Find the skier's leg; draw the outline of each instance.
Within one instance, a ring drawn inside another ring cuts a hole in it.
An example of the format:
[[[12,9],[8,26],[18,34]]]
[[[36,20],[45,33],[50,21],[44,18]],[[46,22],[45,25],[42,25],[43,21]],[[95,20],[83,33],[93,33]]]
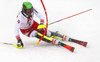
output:
[[[45,30],[45,28],[44,28],[40,30],[38,30],[36,31],[42,34],[44,34]],[[51,36],[51,33],[48,29],[45,35],[49,37]]]
[[[62,35],[57,32],[52,32],[51,30],[51,37],[56,38],[54,39],[66,40],[68,41],[69,40],[69,36],[65,35]]]
[[[56,44],[58,45],[60,41],[55,39],[51,39],[50,37],[44,36],[42,40],[49,43]],[[30,37],[35,37],[39,39],[43,36],[42,34],[37,32],[38,31],[33,30],[35,31],[31,32]]]
[[[55,45],[59,45],[62,46],[67,49],[73,52],[75,48],[66,44],[63,43],[58,40],[54,39],[49,38],[51,37],[44,36],[42,40],[46,42],[51,43]],[[35,37],[39,39],[43,36],[41,33],[37,33],[37,35]],[[31,35],[32,35],[32,34],[31,33]]]
[[[63,45],[61,44],[63,43],[58,40],[55,40],[58,38],[54,39],[50,38],[51,37],[44,36],[42,40],[49,43],[60,45]],[[67,36],[62,36],[62,39],[59,39],[62,40],[63,40],[63,37],[65,37],[68,41],[77,43],[81,45],[86,47],[87,46],[87,42],[78,40],[71,38],[70,38]],[[37,31],[34,30],[30,35],[29,37],[35,37],[39,39],[43,36],[42,34],[37,32]],[[59,38],[61,36],[59,33]],[[53,33],[54,33],[54,32],[53,31]],[[56,36],[57,36],[57,35],[56,34]]]

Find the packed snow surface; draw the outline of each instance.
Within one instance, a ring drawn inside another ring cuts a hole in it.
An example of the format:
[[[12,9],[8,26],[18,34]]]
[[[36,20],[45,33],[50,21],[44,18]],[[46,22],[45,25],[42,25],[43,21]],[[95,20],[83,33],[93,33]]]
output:
[[[15,46],[11,45],[6,45],[2,44],[2,42],[11,43],[17,43],[17,41],[14,34],[14,29],[15,25],[16,17],[19,11],[21,11],[22,7],[22,3],[26,0],[1,0],[0,3],[0,62],[100,62],[100,0],[43,0],[44,3],[47,11],[49,22],[47,23],[50,23],[61,19],[75,14],[89,9],[93,9],[91,11],[78,15],[69,19],[64,20],[60,22],[53,24],[48,27],[48,30],[55,31],[59,31],[59,33],[70,36],[71,37],[75,39],[86,41],[88,42],[87,48],[80,45],[70,42],[65,41],[64,43],[65,43],[74,47],[75,47],[75,51],[73,53],[66,49],[60,46],[53,45],[42,41],[36,46],[34,46],[38,39],[34,38],[30,38],[25,36],[20,33],[24,44],[24,48],[22,49],[17,49]],[[44,15],[45,18],[45,14],[41,3],[40,0],[29,0],[33,5],[36,8]],[[35,21],[39,22],[39,20],[35,15],[34,19]]]

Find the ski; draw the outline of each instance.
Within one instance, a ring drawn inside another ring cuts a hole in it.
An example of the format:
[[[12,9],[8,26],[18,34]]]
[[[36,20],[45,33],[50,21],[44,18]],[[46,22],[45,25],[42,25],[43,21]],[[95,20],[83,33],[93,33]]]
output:
[[[75,48],[66,44],[59,42],[59,46],[60,45],[72,52],[74,52],[74,50]]]
[[[69,37],[69,41],[79,44],[85,47],[86,47],[88,42],[78,40],[70,38]]]
[[[66,40],[64,41],[68,41],[76,43],[81,45],[85,47],[86,47],[88,42],[78,40],[71,38],[68,39],[70,40]],[[62,40],[63,38],[57,36],[53,36],[51,37],[57,39]],[[66,38],[65,37],[65,39],[66,39]]]

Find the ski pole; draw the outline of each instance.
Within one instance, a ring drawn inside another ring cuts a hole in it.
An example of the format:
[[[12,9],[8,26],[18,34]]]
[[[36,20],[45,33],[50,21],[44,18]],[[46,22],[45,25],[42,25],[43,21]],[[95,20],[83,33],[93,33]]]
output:
[[[16,46],[17,48],[17,44],[8,43],[2,42],[0,42],[0,44],[12,45]]]
[[[93,9],[90,9],[86,10],[82,12],[72,15],[62,19],[56,21],[49,24],[47,25],[52,25],[53,24],[61,21],[72,17],[76,16],[81,14],[92,10]],[[37,29],[45,28],[47,26],[43,25],[40,25],[40,27],[39,25]]]
[[[15,46],[17,48],[22,49],[22,46],[20,47],[17,46],[17,44],[8,43],[2,42],[0,42],[0,44],[11,45]]]
[[[42,5],[45,12],[46,20],[46,27],[45,31],[43,35],[35,45],[35,46],[39,44],[38,43],[42,40],[45,35],[47,31],[48,25],[48,17],[46,9],[44,4],[42,0],[40,0]]]
[[[66,19],[70,18],[83,13],[87,12],[92,10],[93,9],[88,9],[88,10],[78,13],[68,17],[64,18],[54,22],[50,23],[49,25],[59,22]]]

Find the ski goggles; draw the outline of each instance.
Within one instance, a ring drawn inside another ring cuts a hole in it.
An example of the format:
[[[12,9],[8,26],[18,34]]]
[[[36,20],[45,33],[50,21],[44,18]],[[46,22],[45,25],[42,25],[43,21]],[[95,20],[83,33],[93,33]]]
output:
[[[28,10],[27,8],[26,13],[32,13],[33,12],[33,8],[29,9]]]

